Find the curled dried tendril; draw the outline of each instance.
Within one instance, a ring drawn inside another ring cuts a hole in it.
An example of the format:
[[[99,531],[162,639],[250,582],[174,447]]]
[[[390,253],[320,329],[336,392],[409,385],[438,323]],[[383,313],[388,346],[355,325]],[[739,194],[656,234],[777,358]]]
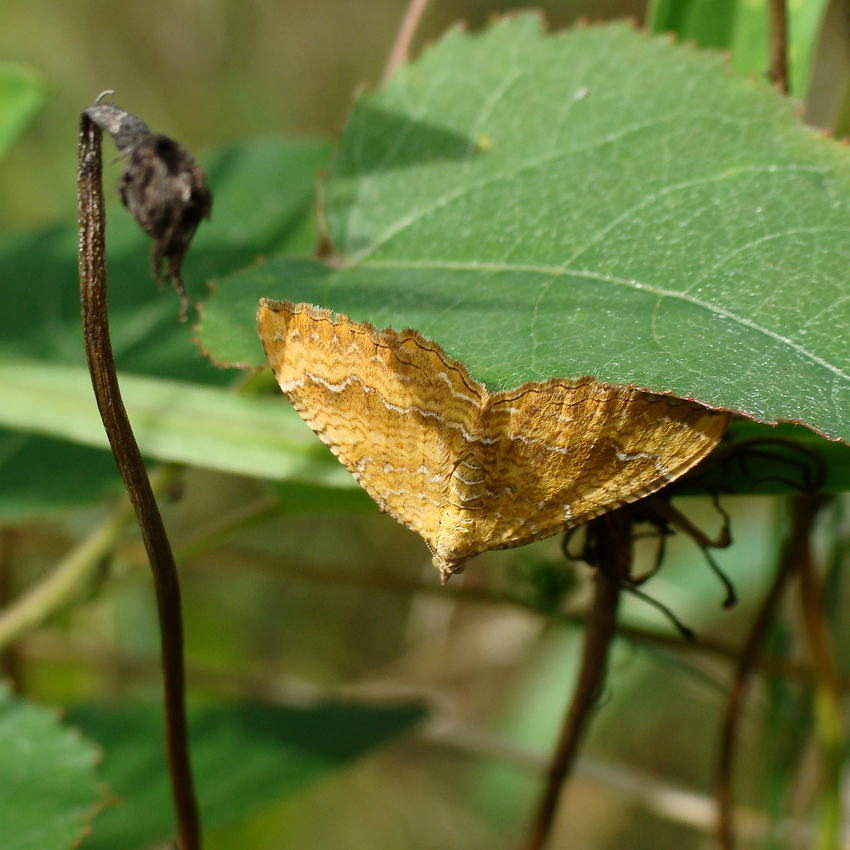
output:
[[[95,105],[85,110],[85,114],[112,138],[122,157],[127,160],[117,185],[122,201],[146,234],[153,239],[151,254],[154,277],[161,282],[171,281],[181,297],[180,320],[186,322],[189,300],[181,275],[182,263],[199,223],[211,215],[212,195],[206,184],[206,173],[184,147],[166,135],[153,133],[143,121],[112,103],[100,102],[100,97]]]

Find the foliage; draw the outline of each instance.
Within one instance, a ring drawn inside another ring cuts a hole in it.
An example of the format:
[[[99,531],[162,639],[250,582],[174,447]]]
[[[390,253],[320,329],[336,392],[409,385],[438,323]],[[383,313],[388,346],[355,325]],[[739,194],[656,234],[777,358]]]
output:
[[[576,624],[572,592],[582,581],[551,544],[489,561],[435,600],[421,577],[425,551],[376,511],[283,401],[267,375],[220,369],[263,365],[253,319],[260,295],[311,301],[381,325],[416,326],[492,386],[580,373],[684,395],[770,421],[801,422],[836,439],[850,436],[845,284],[850,164],[845,147],[800,126],[794,106],[753,75],[764,66],[763,3],[655,0],[650,28],[732,51],[732,60],[617,24],[546,34],[535,16],[511,16],[476,34],[454,29],[378,91],[359,95],[332,157],[330,142],[251,140],[203,156],[215,197],[213,220],[200,228],[184,269],[191,294],[203,303],[197,329],[177,325],[177,299],[152,285],[144,238],[116,207],[108,226],[113,338],[130,416],[147,458],[192,466],[181,478],[182,498],[165,505],[184,569],[189,669],[208,704],[195,707],[192,734],[204,821],[216,846],[276,847],[284,830],[297,846],[355,846],[360,834],[369,846],[505,847],[527,818],[537,786],[528,755],[550,748],[571,686],[578,632],[540,624]],[[26,693],[74,706],[62,722],[29,701],[2,695],[1,752],[27,754],[0,768],[0,842],[5,847],[68,847],[91,825],[82,847],[142,846],[165,837],[170,827],[159,718],[146,685],[157,650],[154,608],[135,539],[129,539],[94,561],[79,605],[45,611],[49,624],[23,641]],[[40,538],[39,558],[18,568],[21,589],[115,511],[110,498],[120,490],[88,389],[78,329],[75,227],[71,222],[30,233],[0,233],[0,515],[19,553]],[[671,846],[686,847],[659,800],[637,794],[629,770],[659,771],[708,794],[720,691],[712,675],[668,647],[655,615],[631,600],[621,618],[627,629],[611,664],[615,684],[588,744],[591,753],[621,767],[621,774],[587,771],[655,810]],[[511,748],[447,735],[463,759],[432,758],[430,777],[385,755],[362,762],[384,776],[380,800],[360,806],[352,762],[416,723],[422,709],[340,701],[334,687],[304,695],[281,671],[333,683],[395,675],[454,696],[490,733],[523,745],[527,753],[511,762]],[[766,732],[785,746],[752,755],[742,796],[760,806],[768,784],[777,820],[798,779],[795,766],[811,735],[812,709],[796,683],[772,677]],[[695,553],[671,543],[668,570],[651,584],[723,659],[735,656],[727,637],[747,627],[749,611],[720,620],[720,592]],[[718,558],[751,606],[767,583],[783,524],[768,502],[741,500],[729,508],[739,546]],[[770,428],[744,419],[734,425],[732,442],[781,436],[825,462],[830,493],[849,489],[848,451],[797,425]],[[45,98],[45,87],[25,70],[0,68],[0,154],[6,151]],[[749,466],[715,469],[712,488],[776,493],[796,464],[772,455]],[[804,92],[824,5],[821,0],[792,6],[793,90]],[[636,832],[602,803],[603,817],[589,831],[588,846],[623,846]],[[841,546],[832,547],[833,599],[843,599]],[[702,524],[718,521],[705,501],[684,501]],[[520,608],[519,614],[472,607],[481,600]],[[773,637],[779,654],[793,641],[781,625]],[[827,531],[835,542],[843,519],[838,508]],[[321,795],[340,787],[331,817]],[[326,168],[317,210],[314,178]]]
[[[842,147],[798,126],[792,105],[763,83],[737,77],[716,57],[646,37],[623,26],[581,29],[546,37],[534,16],[517,16],[472,37],[455,30],[380,92],[357,100],[324,192],[330,238],[342,254],[341,267],[282,260],[237,274],[206,311],[200,339],[221,360],[259,364],[263,358],[250,331],[249,306],[260,295],[321,304],[378,326],[415,327],[468,365],[474,377],[495,388],[513,387],[528,380],[589,374],[600,380],[668,392],[760,419],[802,422],[836,439],[850,435],[850,379],[843,340],[850,330],[844,299],[845,238],[850,222],[850,167]],[[233,352],[210,341],[204,328],[221,314],[249,329]]]
[[[104,803],[102,787],[95,777],[96,748],[61,723],[55,713],[12,696],[5,687],[0,687],[0,774],[4,778],[0,788],[0,843],[7,850],[59,850],[73,846],[88,829],[93,816]]]
[[[190,735],[194,743],[192,755],[203,822],[209,832],[240,821],[270,800],[294,794],[394,734],[404,730],[423,715],[417,707],[378,708],[339,704],[321,704],[300,708],[245,704],[193,710],[190,720]],[[75,705],[68,714],[68,721],[102,746],[105,756],[100,774],[116,797],[97,822],[97,827],[81,846],[89,850],[110,850],[117,847],[144,847],[166,839],[175,830],[164,758],[160,705]]]

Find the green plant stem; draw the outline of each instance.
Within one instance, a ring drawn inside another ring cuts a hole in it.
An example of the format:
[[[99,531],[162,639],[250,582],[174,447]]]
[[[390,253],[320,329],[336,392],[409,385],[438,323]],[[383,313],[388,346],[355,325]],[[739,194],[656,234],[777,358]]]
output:
[[[261,523],[280,514],[280,502],[274,495],[269,495],[215,519],[211,524],[198,529],[187,539],[183,540],[177,549],[175,556],[178,563],[183,563],[221,545],[236,534],[247,531]]]
[[[183,650],[183,631],[178,577],[168,538],[120,393],[108,327],[105,239],[105,214],[102,183],[102,132],[85,113],[81,116],[78,177],[79,207],[79,265],[83,332],[88,363],[98,407],[121,475],[137,516],[153,574],[160,624],[163,673],[166,747],[181,850],[201,850],[200,827],[188,749]]]
[[[814,703],[815,725],[822,761],[822,793],[818,832],[815,847],[819,850],[836,850],[840,845],[841,821],[841,785],[845,739],[841,714],[840,689],[823,602],[823,593],[810,557],[802,562],[799,572],[799,592],[802,617],[815,675]]]
[[[39,626],[77,597],[81,587],[96,571],[102,559],[113,549],[134,517],[133,505],[126,498],[122,498],[121,503],[115,507],[105,521],[92,531],[75,549],[62,559],[49,575],[0,612],[0,651],[6,647],[26,632]],[[179,467],[170,465],[160,467],[152,472],[150,478],[153,493],[161,493],[174,478]]]

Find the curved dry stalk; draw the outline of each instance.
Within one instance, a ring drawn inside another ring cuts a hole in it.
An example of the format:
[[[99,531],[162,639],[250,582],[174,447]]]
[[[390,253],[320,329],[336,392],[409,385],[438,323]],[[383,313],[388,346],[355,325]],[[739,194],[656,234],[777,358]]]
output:
[[[83,332],[88,363],[98,407],[121,475],[137,516],[153,574],[160,622],[164,687],[166,749],[177,818],[181,850],[199,850],[201,845],[199,821],[188,750],[183,653],[183,631],[178,578],[172,552],[143,461],[121,398],[108,327],[105,240],[105,214],[102,183],[102,132],[87,114],[83,112],[80,128],[78,184],[79,201],[79,267]]]
[[[399,66],[408,60],[411,43],[419,23],[428,5],[429,0],[410,0],[397,34],[385,67],[380,84],[382,89]]]
[[[845,746],[845,735],[841,706],[839,677],[823,603],[823,592],[812,561],[809,556],[800,564],[798,584],[802,617],[815,677],[814,706],[816,720],[815,727],[821,755],[823,793],[817,847],[837,850],[840,845],[842,812],[841,793]]]
[[[561,791],[575,761],[583,734],[604,683],[607,659],[616,630],[616,618],[622,584],[629,580],[632,560],[631,521],[627,510],[620,509],[591,521],[604,526],[604,532],[598,535],[599,543],[597,554],[599,561],[594,578],[594,599],[584,638],[582,661],[574,694],[561,733],[557,749],[548,769],[547,784],[526,845],[526,850],[540,850],[546,842],[552,828]]]
[[[817,513],[828,497],[807,495],[795,497],[793,501],[792,525],[783,546],[773,583],[757,614],[741,653],[730,689],[723,721],[715,792],[718,806],[717,840],[721,850],[732,850],[734,842],[731,789],[732,771],[735,745],[742,707],[769,628],[789,579],[805,560],[809,558],[810,535]]]

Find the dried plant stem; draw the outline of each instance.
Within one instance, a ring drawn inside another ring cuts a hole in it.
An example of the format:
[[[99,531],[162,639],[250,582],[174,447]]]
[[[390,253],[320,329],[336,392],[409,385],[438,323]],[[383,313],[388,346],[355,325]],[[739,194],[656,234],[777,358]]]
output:
[[[150,483],[121,398],[108,329],[105,242],[105,216],[102,183],[101,131],[85,113],[81,118],[78,181],[79,203],[79,266],[83,331],[87,357],[96,399],[118,467],[137,516],[153,573],[159,613],[164,687],[166,747],[181,850],[200,850],[200,829],[188,751],[183,656],[183,635],[178,578],[172,552]]]
[[[767,77],[779,90],[785,94],[789,92],[788,35],[787,10],[785,0],[769,0],[768,7],[769,63]]]
[[[629,581],[632,555],[631,536],[631,521],[626,510],[618,510],[592,521],[604,524],[606,533],[599,535],[599,566],[594,577],[594,598],[584,637],[583,654],[577,684],[561,733],[555,754],[548,768],[546,788],[530,832],[526,850],[540,850],[545,844],[552,828],[561,791],[575,761],[583,734],[604,682],[607,658],[616,630],[616,619],[621,586],[618,580]]]
[[[719,763],[716,784],[716,795],[718,806],[717,840],[721,850],[732,850],[734,843],[731,786],[734,751],[743,704],[769,628],[789,579],[805,560],[809,558],[810,535],[816,516],[826,497],[809,495],[794,497],[790,531],[784,543],[772,585],[758,612],[740,656],[729,692],[722,728]]]
[[[428,5],[429,0],[410,0],[392,48],[381,80],[380,87],[384,87],[393,74],[401,64],[408,60],[411,43],[419,23]]]
[[[815,846],[820,850],[837,850],[841,842],[841,794],[845,741],[840,698],[840,685],[823,604],[823,594],[811,558],[807,557],[801,563],[799,571],[799,590],[802,618],[815,676],[814,701],[817,737],[820,745],[822,765],[822,798],[818,835]]]

